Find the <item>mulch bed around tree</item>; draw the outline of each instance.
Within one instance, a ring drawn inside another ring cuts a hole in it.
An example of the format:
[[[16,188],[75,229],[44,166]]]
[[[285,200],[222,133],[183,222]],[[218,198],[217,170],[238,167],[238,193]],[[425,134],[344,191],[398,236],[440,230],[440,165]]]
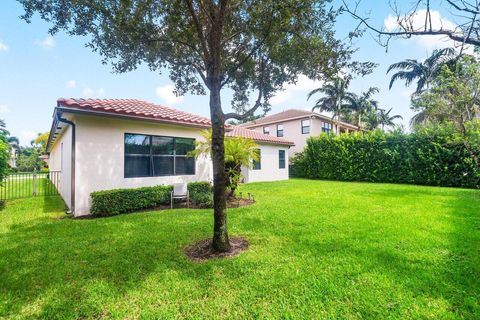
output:
[[[231,249],[229,252],[219,253],[213,251],[212,244],[212,239],[207,239],[201,240],[185,248],[184,251],[187,257],[191,260],[198,262],[206,261],[207,260],[217,258],[231,257],[235,256],[248,249],[249,245],[248,241],[242,237],[231,237],[230,240]]]

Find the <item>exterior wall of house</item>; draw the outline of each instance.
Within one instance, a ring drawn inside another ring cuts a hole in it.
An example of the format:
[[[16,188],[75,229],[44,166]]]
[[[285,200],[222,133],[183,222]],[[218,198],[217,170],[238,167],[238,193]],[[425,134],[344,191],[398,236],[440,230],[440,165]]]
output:
[[[68,125],[61,135],[56,139],[55,143],[52,147],[50,152],[49,163],[48,161],[50,171],[59,171],[58,176],[58,182],[57,187],[58,191],[64,200],[67,206],[71,209],[71,163],[72,129]]]
[[[284,133],[283,138],[287,140],[291,141],[295,143],[295,145],[291,147],[287,154],[290,158],[296,153],[303,151],[306,144],[306,140],[311,136],[315,136],[319,134],[321,129],[320,124],[317,127],[317,119],[311,119],[310,130],[310,134],[302,134],[301,121],[309,119],[308,116],[304,118],[280,122],[273,124],[265,125],[261,125],[253,127],[247,127],[250,129],[259,132],[263,133],[263,128],[267,126],[270,128],[270,135],[277,136],[277,124],[283,125]]]
[[[321,135],[324,122],[332,124],[332,132],[336,133],[336,126],[334,121],[325,119],[315,118],[317,117],[312,118],[307,117],[273,123],[266,125],[257,125],[249,126],[246,128],[263,133],[264,126],[270,128],[270,135],[277,136],[277,125],[283,125],[284,133],[283,138],[290,141],[295,142],[294,146],[290,148],[288,155],[291,159],[295,154],[303,151],[307,143],[307,138],[314,136]],[[306,134],[302,134],[302,120],[307,120],[310,119],[310,133]],[[340,125],[340,132],[349,132],[358,131],[352,127],[348,127]]]
[[[170,185],[176,183],[187,183],[193,181],[212,181],[213,177],[212,163],[210,157],[203,157],[196,160],[195,174],[174,176],[124,178],[124,137],[125,133],[179,137],[202,139],[201,129],[185,126],[178,126],[144,121],[128,120],[86,115],[79,115],[65,114],[64,116],[76,124],[75,200],[75,216],[86,215],[90,213],[91,200],[90,195],[93,191],[160,185]],[[260,144],[261,156],[261,170],[256,170],[245,168],[241,170],[246,182],[283,180],[288,179],[288,157],[289,151],[287,146],[277,145]],[[72,131],[71,126],[66,126],[64,131],[56,140],[50,151],[49,166],[51,171],[59,171],[58,191],[70,209],[71,207],[71,153]],[[285,150],[285,169],[279,169],[279,150]]]
[[[250,168],[242,168],[242,173],[245,182],[273,181],[282,180],[286,180],[289,178],[288,159],[288,153],[289,155],[288,147],[277,145],[272,145],[260,144],[259,147],[261,151],[261,169],[257,170]],[[279,150],[285,150],[285,168],[281,169],[279,167]]]
[[[77,216],[89,214],[91,203],[90,194],[95,191],[122,188],[132,188],[159,185],[170,185],[174,183],[187,183],[193,181],[211,181],[213,175],[211,161],[206,158],[200,158],[196,160],[195,175],[124,178],[124,133],[131,133],[201,139],[200,129],[183,126],[174,126],[150,122],[118,119],[83,115],[76,116],[77,136],[76,144],[77,148],[76,159],[76,196],[75,215]]]

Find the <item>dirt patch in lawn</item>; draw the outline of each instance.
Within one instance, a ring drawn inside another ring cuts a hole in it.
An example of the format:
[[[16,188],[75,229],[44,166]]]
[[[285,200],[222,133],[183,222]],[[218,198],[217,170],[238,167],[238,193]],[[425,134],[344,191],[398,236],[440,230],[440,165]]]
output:
[[[184,251],[187,257],[191,260],[198,262],[206,261],[207,260],[217,258],[231,257],[235,256],[248,249],[249,243],[245,238],[241,237],[231,237],[230,240],[231,249],[227,252],[220,253],[213,251],[212,244],[212,239],[207,239],[201,240],[185,248]]]

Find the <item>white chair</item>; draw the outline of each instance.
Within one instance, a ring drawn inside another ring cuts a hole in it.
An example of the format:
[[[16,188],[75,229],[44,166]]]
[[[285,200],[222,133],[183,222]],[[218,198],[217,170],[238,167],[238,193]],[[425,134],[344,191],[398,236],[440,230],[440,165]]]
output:
[[[186,183],[180,183],[176,184],[173,184],[173,189],[171,192],[171,208],[173,208],[174,200],[177,199],[186,199],[187,204],[187,208],[189,208],[189,192]]]

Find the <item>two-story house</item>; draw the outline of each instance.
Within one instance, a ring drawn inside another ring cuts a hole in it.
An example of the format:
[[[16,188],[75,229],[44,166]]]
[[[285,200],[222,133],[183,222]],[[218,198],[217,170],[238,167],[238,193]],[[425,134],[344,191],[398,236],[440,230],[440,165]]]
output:
[[[303,151],[308,137],[318,135],[322,132],[341,133],[346,133],[359,131],[358,126],[343,122],[339,122],[338,128],[335,120],[330,117],[311,111],[296,109],[288,109],[288,110],[261,118],[254,121],[243,124],[241,126],[261,133],[284,138],[295,143],[295,146],[291,147],[289,151],[290,158],[296,153]]]

